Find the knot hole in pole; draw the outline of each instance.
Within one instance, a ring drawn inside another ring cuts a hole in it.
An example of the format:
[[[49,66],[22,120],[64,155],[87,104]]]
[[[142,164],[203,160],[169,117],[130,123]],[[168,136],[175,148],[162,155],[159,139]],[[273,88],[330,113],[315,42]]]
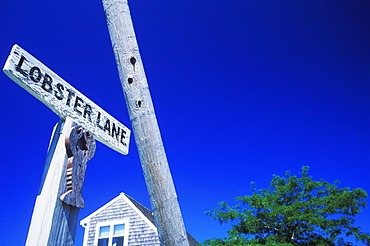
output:
[[[130,60],[130,62],[133,66],[135,71],[135,67],[136,61],[137,61],[135,57],[131,57]]]
[[[140,108],[141,106],[142,108],[143,100],[139,100],[136,102],[136,106]]]
[[[135,66],[136,60],[136,58],[135,57],[131,57],[130,59],[130,63],[134,66]]]

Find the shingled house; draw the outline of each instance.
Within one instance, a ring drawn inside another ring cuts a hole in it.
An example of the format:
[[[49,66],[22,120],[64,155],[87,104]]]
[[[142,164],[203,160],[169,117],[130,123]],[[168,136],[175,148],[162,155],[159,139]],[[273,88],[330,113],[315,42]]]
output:
[[[129,196],[127,194],[121,193],[121,194],[79,222],[85,228],[83,246],[160,246],[157,228],[154,224],[154,217],[152,212]],[[195,246],[199,243],[188,233],[188,238],[190,246]]]

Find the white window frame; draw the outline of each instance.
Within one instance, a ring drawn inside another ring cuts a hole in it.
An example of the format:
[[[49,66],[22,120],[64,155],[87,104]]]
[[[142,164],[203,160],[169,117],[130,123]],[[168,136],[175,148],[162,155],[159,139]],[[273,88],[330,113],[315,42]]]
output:
[[[95,236],[95,240],[94,245],[97,246],[98,244],[99,235],[100,227],[106,226],[110,226],[109,235],[109,241],[108,245],[112,245],[114,224],[115,225],[124,224],[124,235],[123,233],[124,238],[124,242],[123,246],[128,246],[129,224],[129,219],[126,219],[122,220],[116,220],[112,221],[98,222],[96,225]]]

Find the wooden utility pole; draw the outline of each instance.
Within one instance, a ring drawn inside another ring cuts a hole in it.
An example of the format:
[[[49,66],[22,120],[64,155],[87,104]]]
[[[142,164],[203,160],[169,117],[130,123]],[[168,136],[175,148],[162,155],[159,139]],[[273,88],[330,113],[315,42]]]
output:
[[[154,213],[155,223],[158,229],[160,241],[162,246],[188,246],[189,244],[178,201],[174,185],[168,164],[155,113],[147,82],[134,31],[127,0],[103,0],[103,4],[106,16],[111,39],[119,74],[125,97],[139,155],[152,207]]]

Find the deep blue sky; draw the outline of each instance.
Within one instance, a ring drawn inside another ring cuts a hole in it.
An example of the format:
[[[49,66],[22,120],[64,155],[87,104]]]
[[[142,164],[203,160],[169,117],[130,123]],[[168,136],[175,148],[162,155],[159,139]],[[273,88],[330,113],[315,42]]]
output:
[[[370,2],[363,0],[327,0],[301,1],[293,0],[271,1],[264,0],[208,1],[140,1],[131,0],[129,4],[152,97],[187,230],[200,242],[208,238],[225,236],[226,228],[206,216],[203,212],[215,208],[220,201],[233,202],[234,197],[250,194],[250,182],[255,181],[258,188],[266,187],[274,174],[283,175],[287,169],[297,174],[303,165],[310,165],[313,179],[340,180],[341,187],[362,188],[370,192],[369,176],[370,172]],[[131,127],[119,80],[101,1],[14,1],[3,1],[0,11],[0,61],[4,64],[12,46],[16,43],[33,55],[73,86],[131,129]],[[3,186],[1,190],[0,225],[1,245],[23,245],[26,239],[35,200],[41,179],[47,149],[52,129],[59,119],[53,112],[2,73],[0,77],[2,92],[0,97],[2,165]],[[81,220],[123,191],[150,208],[149,200],[135,144],[132,138],[129,155],[123,156],[98,142],[95,157],[89,162],[84,191],[86,207],[79,212]],[[369,208],[358,217],[358,223],[365,231],[370,232]],[[82,245],[83,228],[79,226],[75,245]]]

